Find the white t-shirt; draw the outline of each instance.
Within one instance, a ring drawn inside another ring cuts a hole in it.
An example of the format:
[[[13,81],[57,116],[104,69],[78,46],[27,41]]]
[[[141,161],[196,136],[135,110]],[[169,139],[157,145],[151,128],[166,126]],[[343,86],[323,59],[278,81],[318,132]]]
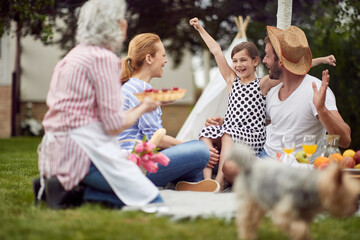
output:
[[[267,154],[274,158],[277,152],[282,152],[281,141],[282,136],[288,134],[292,134],[296,136],[296,145],[295,152],[302,150],[302,146],[303,136],[309,134],[317,136],[317,140],[320,141],[322,136],[326,134],[326,130],[317,117],[317,112],[313,102],[313,95],[312,82],[316,83],[318,89],[320,88],[321,82],[320,80],[307,74],[299,86],[285,101],[281,101],[278,96],[279,91],[283,84],[281,83],[271,89],[268,93],[266,99],[266,111],[267,117],[271,122],[264,148]],[[325,107],[330,111],[333,110],[337,110],[335,96],[329,87],[326,93]],[[317,152],[313,155],[316,156]]]

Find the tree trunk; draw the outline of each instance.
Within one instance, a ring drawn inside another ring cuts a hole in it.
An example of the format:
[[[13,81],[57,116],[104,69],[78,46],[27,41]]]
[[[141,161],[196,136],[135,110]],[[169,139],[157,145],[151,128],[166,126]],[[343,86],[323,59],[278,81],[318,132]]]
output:
[[[16,24],[16,47],[15,64],[14,71],[12,75],[12,102],[11,123],[11,134],[12,136],[16,136],[20,135],[20,115],[19,117],[20,111],[20,87],[21,65],[21,25],[18,21]]]
[[[278,4],[277,21],[277,28],[284,29],[290,26],[291,26],[292,12],[292,0],[278,0]]]

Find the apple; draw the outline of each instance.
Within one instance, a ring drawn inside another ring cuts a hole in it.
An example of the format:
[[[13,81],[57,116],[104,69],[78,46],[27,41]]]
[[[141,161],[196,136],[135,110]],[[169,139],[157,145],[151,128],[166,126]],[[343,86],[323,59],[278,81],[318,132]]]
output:
[[[355,164],[355,160],[351,157],[350,156],[346,156],[342,158],[341,165],[344,168],[354,168]]]
[[[307,154],[303,151],[299,151],[297,152],[296,152],[295,156],[296,160],[300,163],[309,163],[309,160]]]
[[[346,156],[354,157],[355,153],[355,151],[351,149],[348,149],[344,151],[343,154],[344,158]]]
[[[353,167],[356,169],[360,169],[360,164],[358,164]]]
[[[356,164],[360,164],[360,150],[358,150],[355,154],[353,158],[355,160]]]

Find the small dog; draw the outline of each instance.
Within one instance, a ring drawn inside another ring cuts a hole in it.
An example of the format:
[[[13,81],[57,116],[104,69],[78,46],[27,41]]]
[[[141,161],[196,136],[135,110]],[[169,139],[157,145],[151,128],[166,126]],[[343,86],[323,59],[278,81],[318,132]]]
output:
[[[359,206],[359,188],[358,183],[344,174],[338,164],[330,164],[325,170],[314,170],[294,168],[288,165],[279,162],[273,159],[266,159],[258,160],[251,149],[245,145],[235,144],[229,153],[228,159],[233,160],[239,165],[240,172],[235,181],[234,188],[238,199],[238,204],[236,216],[236,221],[239,239],[255,239],[256,235],[257,229],[266,212],[271,211],[272,222],[285,232],[292,239],[297,240],[310,239],[310,224],[313,218],[320,212],[328,212],[335,217],[345,217],[350,216],[356,212]]]

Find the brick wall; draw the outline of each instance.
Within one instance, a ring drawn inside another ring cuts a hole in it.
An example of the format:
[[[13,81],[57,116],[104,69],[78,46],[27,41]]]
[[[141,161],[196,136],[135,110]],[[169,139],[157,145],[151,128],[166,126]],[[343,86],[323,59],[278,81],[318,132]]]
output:
[[[11,86],[0,86],[0,137],[10,137],[11,133]]]
[[[45,102],[32,102],[32,116],[37,120],[41,122],[45,114],[48,109]],[[20,122],[24,120],[26,117],[26,110],[28,102],[22,102],[20,106]]]

